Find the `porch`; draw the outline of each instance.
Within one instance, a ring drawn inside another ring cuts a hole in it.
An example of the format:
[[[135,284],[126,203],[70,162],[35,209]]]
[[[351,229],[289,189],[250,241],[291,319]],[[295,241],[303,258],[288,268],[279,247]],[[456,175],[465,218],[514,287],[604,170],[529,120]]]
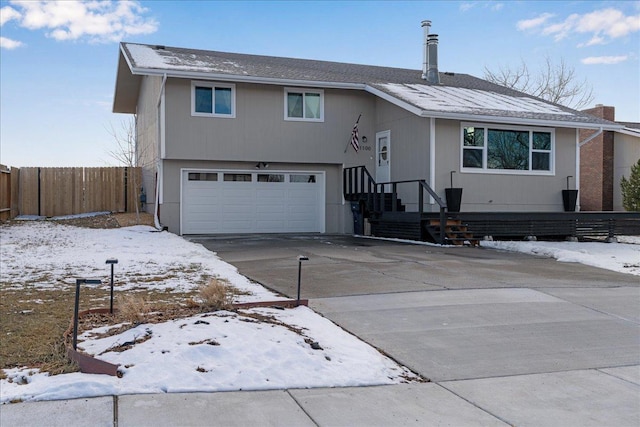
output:
[[[617,236],[626,235],[640,235],[640,212],[450,212],[446,204],[424,180],[402,181],[383,183],[376,183],[364,166],[343,169],[343,191],[345,199],[351,202],[354,216],[354,234],[364,234],[369,231],[372,236],[435,242],[439,244],[475,244],[478,240],[488,237],[496,239],[522,239],[527,238],[548,239],[576,239],[603,238],[611,240]],[[398,189],[401,185],[414,187],[417,192],[417,212],[407,212],[406,206],[398,196]],[[439,208],[439,212],[424,212],[424,198],[431,196]]]

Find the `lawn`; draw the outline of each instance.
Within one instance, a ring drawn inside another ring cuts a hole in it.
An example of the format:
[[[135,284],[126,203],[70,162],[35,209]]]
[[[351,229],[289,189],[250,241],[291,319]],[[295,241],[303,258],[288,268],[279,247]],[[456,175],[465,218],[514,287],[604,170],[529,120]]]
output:
[[[84,221],[73,221],[74,226],[54,221],[15,221],[1,226],[0,259],[0,318],[2,322],[0,348],[0,402],[53,399],[134,393],[271,389],[295,387],[322,387],[391,384],[422,379],[306,307],[282,310],[267,308],[215,311],[203,308],[200,287],[214,280],[232,286],[234,302],[271,301],[283,298],[240,275],[234,267],[224,262],[200,245],[189,242],[176,235],[141,225],[103,229],[80,227]],[[144,301],[144,316],[137,319],[115,316],[105,324],[88,326],[79,337],[78,348],[86,353],[118,365],[120,377],[82,374],[64,356],[63,333],[72,319],[76,278],[99,278],[102,285],[82,285],[80,310],[109,306],[110,266],[105,263],[110,258],[118,259],[115,269],[116,308],[137,297]],[[89,225],[100,228],[100,219],[91,219]]]

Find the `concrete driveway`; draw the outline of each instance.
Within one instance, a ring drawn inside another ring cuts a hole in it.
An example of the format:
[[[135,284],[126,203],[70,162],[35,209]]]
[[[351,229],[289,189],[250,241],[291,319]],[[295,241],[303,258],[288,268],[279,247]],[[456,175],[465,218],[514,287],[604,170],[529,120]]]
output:
[[[540,257],[478,248],[445,248],[343,236],[304,236],[236,236],[192,238],[237,267],[242,274],[290,297],[295,297],[299,255],[309,256],[302,269],[302,298],[310,298],[310,307],[448,391],[503,421],[517,425],[640,425],[640,281],[638,277]],[[319,398],[318,392],[306,392]]]

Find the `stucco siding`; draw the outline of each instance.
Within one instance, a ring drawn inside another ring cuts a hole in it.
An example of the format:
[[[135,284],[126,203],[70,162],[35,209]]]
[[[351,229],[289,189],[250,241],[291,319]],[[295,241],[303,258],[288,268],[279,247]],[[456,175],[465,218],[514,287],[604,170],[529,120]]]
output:
[[[637,163],[640,158],[640,138],[616,132],[614,145],[613,190],[613,209],[617,211],[624,211],[620,182],[623,176],[629,179],[631,172],[631,167]]]

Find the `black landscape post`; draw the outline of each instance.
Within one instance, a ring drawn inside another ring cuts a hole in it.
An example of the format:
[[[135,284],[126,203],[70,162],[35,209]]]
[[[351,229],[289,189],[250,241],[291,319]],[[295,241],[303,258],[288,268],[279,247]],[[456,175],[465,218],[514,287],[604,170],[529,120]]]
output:
[[[86,279],[82,278],[80,279],[76,279],[76,292],[75,296],[74,319],[73,342],[73,349],[76,350],[77,348],[78,319],[79,313],[79,305],[80,289],[80,285],[84,283],[89,284],[101,284],[101,280],[97,279]]]
[[[299,264],[298,275],[297,296],[297,301],[296,306],[299,306],[300,302],[301,286],[301,271],[302,261],[306,261],[310,259],[309,258],[305,256],[299,256],[298,258]]]
[[[114,258],[111,258],[106,260],[106,264],[108,264],[111,266],[111,270],[110,291],[110,314],[113,314],[113,310],[114,290],[114,264],[118,264],[118,260]]]

